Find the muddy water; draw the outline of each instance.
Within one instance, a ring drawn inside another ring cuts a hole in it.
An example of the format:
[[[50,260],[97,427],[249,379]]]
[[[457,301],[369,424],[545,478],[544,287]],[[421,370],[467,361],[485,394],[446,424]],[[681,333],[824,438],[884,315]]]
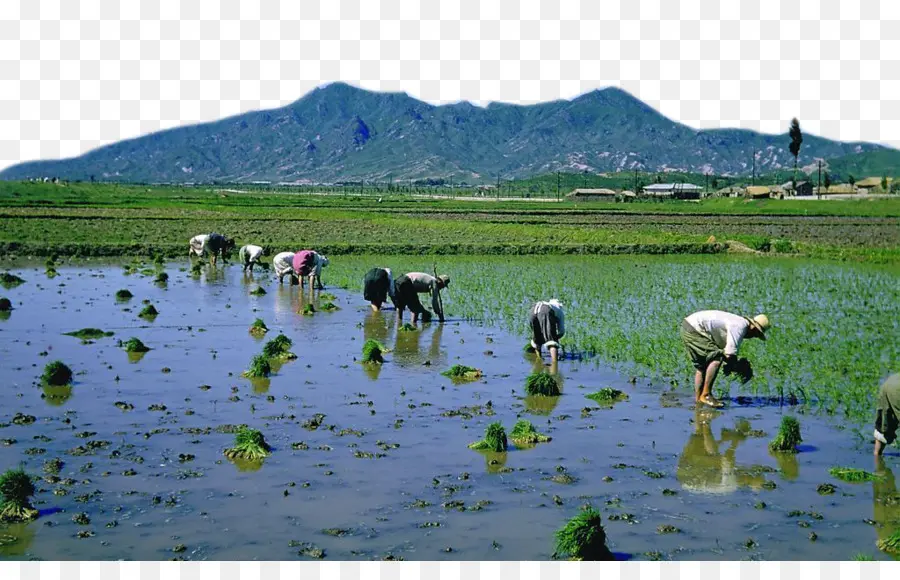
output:
[[[848,559],[860,551],[881,559],[874,542],[900,524],[900,508],[893,473],[900,473],[897,454],[885,458],[886,481],[853,485],[834,480],[826,471],[835,464],[875,469],[868,444],[820,418],[800,414],[805,446],[795,457],[775,458],[766,449],[783,414],[802,410],[734,402],[724,411],[696,411],[685,394],[662,394],[668,386],[637,382],[589,362],[560,362],[563,395],[555,400],[525,399],[522,381],[537,365],[521,353],[522,339],[458,321],[421,326],[417,332],[398,332],[392,311],[374,314],[359,296],[331,289],[340,311],[303,316],[297,312],[312,297],[262,271],[248,278],[234,265],[194,278],[179,264],[168,264],[169,284],[155,285],[152,276],[125,275],[121,266],[59,267],[60,276],[48,281],[41,268],[11,268],[28,283],[2,292],[16,308],[0,325],[0,377],[4,392],[0,432],[0,459],[2,469],[22,463],[30,473],[42,475],[43,462],[58,456],[64,463],[57,482],[40,481],[35,501],[43,516],[27,525],[0,527],[0,550],[3,558],[76,559],[293,559],[306,544],[322,549],[327,559],[382,559],[542,560],[552,557],[554,532],[586,502],[602,510],[611,549],[625,559]],[[467,449],[491,421],[500,420],[509,432],[520,414],[553,441],[492,456]],[[220,427],[243,423],[261,430],[275,450],[261,465],[236,465],[222,455],[234,438]],[[281,365],[269,380],[252,381],[239,377],[255,353],[280,331],[292,338],[298,359]],[[66,361],[76,374],[72,389],[49,392],[37,383],[44,364],[57,358]],[[384,365],[373,369],[356,363],[366,338],[376,338],[391,348]],[[438,374],[456,362],[483,369],[484,380],[459,385]],[[631,399],[604,410],[583,396],[607,385],[625,391]],[[89,345],[61,333],[92,326],[116,332]],[[141,357],[129,357],[115,342],[136,336],[153,349]],[[257,316],[272,329],[262,341],[246,330]],[[146,298],[160,311],[152,322],[137,317]],[[10,424],[16,412],[37,417],[33,425]],[[326,416],[315,431],[302,426],[318,412]],[[128,287],[135,298],[119,303],[113,293]],[[822,482],[837,486],[832,496],[816,493]],[[86,512],[91,524],[78,526],[71,517]],[[86,455],[72,455],[71,450],[96,442]],[[660,525],[672,525],[680,532],[658,534]],[[249,295],[259,285],[267,295]]]

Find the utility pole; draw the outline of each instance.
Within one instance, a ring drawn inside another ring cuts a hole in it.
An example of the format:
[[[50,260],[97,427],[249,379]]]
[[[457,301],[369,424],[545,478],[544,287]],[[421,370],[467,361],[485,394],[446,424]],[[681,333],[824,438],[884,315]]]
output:
[[[817,195],[817,199],[821,199],[821,173],[822,163],[820,159],[818,162],[818,182]]]
[[[501,178],[500,173],[498,173],[497,180],[497,200],[499,201],[500,196],[501,184]]]
[[[751,185],[755,185],[755,167],[756,155],[756,151],[755,148],[753,152],[752,165],[752,170]]]
[[[557,182],[556,186],[557,198],[558,203],[560,200],[560,172],[558,171],[556,172]]]
[[[706,181],[705,190],[705,192],[708,196],[709,192],[709,175],[708,171],[705,175]]]

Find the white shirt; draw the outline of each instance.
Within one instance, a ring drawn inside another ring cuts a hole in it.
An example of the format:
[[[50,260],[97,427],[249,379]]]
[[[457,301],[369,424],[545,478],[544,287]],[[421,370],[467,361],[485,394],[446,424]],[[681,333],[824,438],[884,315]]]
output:
[[[284,273],[286,273],[293,270],[293,262],[294,252],[282,252],[273,257],[273,264],[276,274],[280,276]]]
[[[247,245],[243,247],[250,262],[254,262],[258,261],[261,256],[263,252],[263,248],[258,246],[252,245]]]
[[[552,299],[549,301],[539,301],[534,306],[534,312],[536,313],[538,308],[542,305],[546,305],[549,306],[556,316],[560,338],[564,336],[565,334],[564,312],[561,304],[557,299]]]
[[[394,299],[394,282],[392,272],[389,268],[383,268],[387,274],[389,282],[388,291],[390,297]]]
[[[736,355],[740,344],[749,328],[750,324],[746,318],[723,311],[709,310],[700,311],[690,315],[686,319],[697,331],[711,338],[716,345],[723,350],[724,354],[729,356]]]

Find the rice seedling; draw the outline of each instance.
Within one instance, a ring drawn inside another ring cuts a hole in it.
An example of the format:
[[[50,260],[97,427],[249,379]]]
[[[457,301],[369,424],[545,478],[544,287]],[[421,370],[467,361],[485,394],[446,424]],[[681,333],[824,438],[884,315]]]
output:
[[[558,379],[549,372],[543,371],[538,373],[533,373],[526,378],[525,385],[525,390],[528,395],[535,396],[557,397],[561,395]]]
[[[10,300],[3,296],[0,300],[0,312],[8,312],[12,310],[12,304]]]
[[[380,364],[384,362],[383,353],[386,350],[383,344],[373,339],[369,339],[364,343],[362,351],[362,362],[366,364]]]
[[[610,387],[605,387],[594,393],[586,395],[586,397],[598,403],[611,406],[618,402],[628,400],[628,395],[621,391]]]
[[[844,467],[834,467],[829,470],[830,475],[845,482],[856,483],[882,480],[884,476],[859,469]]]
[[[264,336],[265,334],[269,330],[265,323],[261,318],[257,318],[249,328],[249,333],[253,336],[258,338]]]
[[[48,278],[52,279],[58,276],[58,272],[54,267],[50,266],[45,269],[45,274]]]
[[[267,294],[266,290],[262,287],[258,285],[255,289],[250,292],[251,295],[256,296],[263,296]]]
[[[312,314],[313,316],[316,311],[316,309],[313,304],[309,303],[305,305],[301,311],[301,314],[307,316],[311,316]]]
[[[507,438],[505,430],[500,422],[496,422],[489,424],[486,430],[484,439],[470,444],[469,449],[499,452],[503,452],[507,450],[508,444]]]
[[[509,438],[512,442],[518,446],[531,446],[537,443],[551,441],[550,437],[538,432],[530,421],[523,419],[519,419],[516,423],[510,433]]]
[[[73,375],[72,370],[60,360],[49,362],[45,367],[44,372],[41,377],[42,382],[51,386],[62,386],[71,383]]]
[[[874,561],[874,559],[871,555],[860,552],[860,553],[855,554],[851,559],[853,561]]]
[[[161,272],[159,273],[158,273],[154,280],[155,284],[163,285],[167,283],[169,279],[169,275],[165,272]]]
[[[194,263],[191,268],[191,274],[196,277],[200,275],[202,271],[204,263],[205,262],[199,261],[195,263]]]
[[[401,332],[413,332],[418,330],[416,327],[409,323],[404,323],[398,330]]]
[[[26,281],[20,277],[16,275],[11,274],[8,272],[3,272],[0,276],[0,284],[6,289],[12,289],[22,284]]]
[[[795,418],[791,416],[784,416],[779,427],[779,431],[775,437],[769,444],[769,449],[774,452],[798,453],[796,447],[802,440],[799,421]]]
[[[115,332],[101,330],[96,328],[85,328],[78,330],[62,334],[75,337],[85,341],[99,339],[105,337],[113,336]]]
[[[334,294],[333,294],[324,292],[319,294],[319,300],[322,300],[332,302],[338,299],[337,298]]]
[[[268,456],[271,452],[271,448],[265,440],[263,435],[260,431],[241,426],[235,435],[234,447],[224,450],[224,455],[230,459],[241,459],[255,461],[260,460]]]
[[[263,354],[261,354],[253,357],[253,358],[248,369],[242,373],[242,376],[248,378],[264,378],[270,376],[271,372],[271,366],[268,357]]]
[[[59,474],[64,464],[59,458],[54,458],[46,461],[43,465],[43,471],[48,474],[57,475]]]
[[[132,298],[133,294],[127,289],[121,289],[116,292],[115,296],[117,300],[122,301],[128,300]]]
[[[327,312],[333,312],[339,310],[339,306],[338,308],[333,302],[329,301],[321,305],[321,310]]]
[[[124,342],[120,342],[119,346],[125,349],[129,353],[143,353],[147,352],[151,349],[145,345],[142,341],[135,337],[131,337],[131,338]]]
[[[2,504],[0,504],[0,521],[7,522],[26,522],[38,518],[39,512],[30,504],[30,498],[35,494],[35,488],[31,478],[19,467],[18,469],[9,469],[0,476],[0,496],[2,496]]]
[[[566,558],[579,561],[611,561],[616,560],[606,545],[606,535],[600,513],[592,507],[587,507],[571,519],[560,529],[555,534],[555,549],[554,558]]]
[[[466,381],[477,380],[483,376],[482,370],[476,368],[457,364],[440,374],[455,381]]]
[[[888,537],[878,540],[876,545],[881,550],[890,554],[900,554],[900,527],[891,533]]]
[[[288,350],[293,344],[292,340],[283,334],[279,334],[277,337],[267,342],[263,348],[262,353],[265,357],[270,359],[289,360],[297,358],[295,354],[292,353]]]
[[[138,316],[142,318],[148,319],[152,319],[156,317],[159,313],[157,309],[151,304],[147,304],[141,311]]]

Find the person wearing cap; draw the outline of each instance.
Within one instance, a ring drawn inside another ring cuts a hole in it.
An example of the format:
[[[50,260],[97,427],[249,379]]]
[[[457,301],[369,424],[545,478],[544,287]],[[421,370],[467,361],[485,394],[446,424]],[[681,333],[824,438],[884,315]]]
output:
[[[722,362],[727,365],[736,363],[738,350],[742,341],[748,338],[766,339],[766,332],[770,327],[770,323],[766,315],[762,314],[749,318],[718,310],[707,310],[694,313],[682,320],[680,334],[685,347],[695,369],[695,401],[714,407],[725,406],[712,395],[712,387]]]
[[[369,270],[364,278],[364,299],[370,302],[372,310],[378,312],[389,296],[392,300],[394,296],[394,283],[391,270],[387,268],[382,268],[376,267]]]
[[[875,456],[882,456],[885,447],[895,441],[900,421],[900,373],[895,373],[887,378],[882,384],[880,388],[876,412],[874,435],[875,441],[874,452]]]
[[[550,353],[552,362],[558,361],[559,340],[565,335],[564,314],[562,304],[555,298],[548,301],[539,301],[531,307],[529,321],[532,331],[531,345],[540,357],[542,351],[542,347],[546,346]]]
[[[402,324],[403,314],[404,309],[409,308],[413,316],[413,324],[417,324],[420,314],[426,323],[432,315],[422,305],[417,295],[421,293],[430,293],[432,297],[432,308],[439,318],[440,322],[444,323],[444,315],[439,294],[442,289],[448,287],[450,282],[450,277],[445,275],[435,277],[426,273],[412,272],[401,276],[395,280],[393,298],[398,314],[399,323]]]
[[[274,256],[272,263],[275,273],[279,280],[279,284],[283,284],[284,275],[291,274],[291,285],[296,285],[296,278],[293,272],[293,266],[294,252],[281,252]]]
[[[300,280],[301,288],[304,284],[304,279],[308,276],[310,284],[310,288],[316,287],[321,290],[325,288],[321,282],[321,271],[323,267],[328,266],[329,262],[328,258],[312,250],[303,250],[294,254],[293,261],[293,267],[294,273]]]
[[[239,251],[239,258],[242,264],[243,271],[249,271],[252,273],[254,265],[259,261],[264,251],[262,247],[253,245],[243,245]]]

